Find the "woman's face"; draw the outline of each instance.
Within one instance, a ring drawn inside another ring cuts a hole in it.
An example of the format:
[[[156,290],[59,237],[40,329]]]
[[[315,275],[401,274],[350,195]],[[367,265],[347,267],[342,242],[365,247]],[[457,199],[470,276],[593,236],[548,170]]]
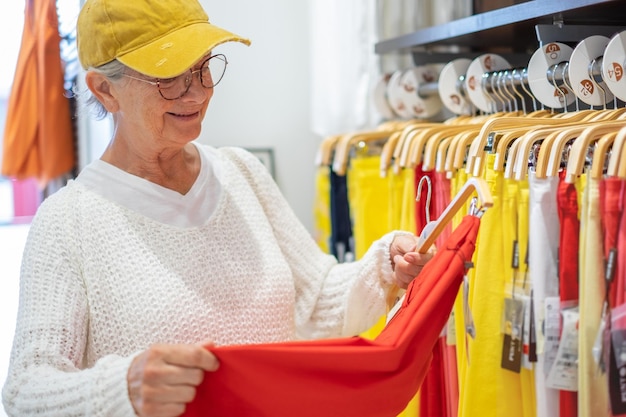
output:
[[[203,88],[197,72],[186,94],[176,100],[166,100],[160,94],[157,86],[130,78],[124,77],[117,82],[115,90],[117,94],[118,110],[114,115],[116,122],[116,136],[125,138],[135,143],[139,142],[151,148],[167,147],[171,145],[183,145],[197,138],[200,134],[202,121],[213,93],[213,88]],[[128,75],[139,78],[153,80],[131,70]]]

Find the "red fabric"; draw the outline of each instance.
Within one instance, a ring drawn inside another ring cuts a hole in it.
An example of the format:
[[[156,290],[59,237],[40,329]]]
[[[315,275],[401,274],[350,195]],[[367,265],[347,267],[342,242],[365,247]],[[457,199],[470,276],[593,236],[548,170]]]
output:
[[[20,179],[35,178],[44,186],[48,181],[70,171],[75,166],[75,155],[73,133],[69,101],[65,94],[63,74],[60,55],[60,36],[58,32],[58,20],[55,0],[27,0],[25,10],[25,20],[17,66],[8,104],[3,146],[2,175]]]
[[[618,236],[620,225],[622,198],[625,182],[618,178],[605,178],[600,183],[600,202],[602,233],[604,237],[603,246],[604,260],[608,259],[610,250],[618,248]],[[611,286],[609,301],[612,308],[618,306],[618,292],[620,304],[624,302],[624,280],[616,279],[620,274],[619,270],[623,268],[619,260],[624,258],[618,256],[615,274],[616,281]],[[617,290],[617,282],[620,282],[621,291]]]
[[[433,357],[430,369],[421,387],[420,394],[420,400],[419,417],[447,417],[446,390],[445,371],[444,367],[445,341],[445,337],[440,337],[433,351]]]
[[[564,182],[565,171],[562,171],[557,193],[557,202],[560,224],[559,258],[559,293],[561,303],[579,300],[578,264],[580,222],[578,216],[578,195],[574,184]],[[577,417],[577,392],[560,390],[560,417]]]
[[[617,263],[614,278],[615,283],[614,285],[617,289],[617,306],[626,303],[626,265],[625,265],[626,249],[626,182],[620,179],[621,185],[619,195],[617,197],[619,201],[620,219],[618,228],[617,239]]]
[[[472,259],[479,223],[479,218],[467,216],[421,273],[409,286],[401,308],[374,340],[356,337],[309,341],[251,345],[214,347],[210,348],[220,361],[220,368],[214,373],[208,373],[198,388],[196,398],[188,405],[184,417],[214,416],[261,417],[311,417],[330,416],[353,417],[395,417],[403,410],[418,390],[429,368],[433,349],[447,320],[462,281],[466,262]]]

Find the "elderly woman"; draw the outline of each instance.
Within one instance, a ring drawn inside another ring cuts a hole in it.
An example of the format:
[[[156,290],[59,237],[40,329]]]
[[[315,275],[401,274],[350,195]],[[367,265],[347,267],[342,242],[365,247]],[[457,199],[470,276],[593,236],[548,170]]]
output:
[[[394,284],[405,288],[431,256],[415,253],[416,240],[410,233],[396,232],[382,236],[359,261],[339,265],[333,256],[323,253],[293,213],[263,165],[252,155],[238,148],[215,148],[195,142],[214,90],[224,74],[228,59],[213,48],[227,41],[250,42],[212,24],[196,0],[86,0],[79,16],[77,30],[79,58],[86,71],[86,83],[101,113],[113,115],[114,133],[103,155],[42,204],[32,224],[23,259],[19,310],[9,372],[3,391],[3,403],[10,416],[180,416],[206,372],[215,371],[220,364],[207,348],[211,344],[245,344],[359,334],[385,313],[385,295]]]

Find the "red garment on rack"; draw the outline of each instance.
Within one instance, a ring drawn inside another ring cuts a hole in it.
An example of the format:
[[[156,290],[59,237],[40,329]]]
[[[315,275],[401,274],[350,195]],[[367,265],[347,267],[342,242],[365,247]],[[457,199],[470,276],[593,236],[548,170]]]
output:
[[[618,249],[618,237],[622,212],[622,197],[625,191],[625,182],[619,178],[609,177],[600,181],[600,205],[602,230],[604,238],[603,247],[604,260],[608,260],[610,251]],[[609,294],[609,302],[612,309],[624,302],[624,280],[618,279],[623,268],[620,261],[621,257],[617,255],[616,260],[614,279]]]
[[[432,351],[449,316],[466,268],[466,262],[470,261],[474,252],[479,223],[479,218],[467,216],[423,270],[419,277],[409,285],[401,308],[377,337],[373,340],[356,337],[309,341],[216,347],[210,348],[220,361],[220,367],[216,372],[207,374],[198,388],[196,397],[187,407],[184,417],[216,416],[257,417],[311,417],[330,416],[353,417],[395,417],[401,412],[416,393],[430,365]]]
[[[579,297],[578,266],[579,239],[580,233],[580,221],[578,217],[578,195],[575,185],[564,182],[565,171],[561,171],[557,194],[557,202],[560,225],[559,254],[559,293],[561,305],[565,302],[578,301]],[[577,417],[578,413],[576,392],[560,390],[560,417]]]

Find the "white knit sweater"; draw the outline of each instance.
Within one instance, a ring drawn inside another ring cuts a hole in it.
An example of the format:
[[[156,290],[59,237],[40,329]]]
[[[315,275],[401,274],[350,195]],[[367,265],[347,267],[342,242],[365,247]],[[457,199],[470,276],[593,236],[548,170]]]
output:
[[[252,155],[240,149],[200,146],[203,168],[189,195],[182,196],[121,171],[92,185],[91,176],[107,171],[88,168],[77,179],[47,199],[41,206],[31,226],[22,264],[19,312],[8,377],[3,390],[3,403],[9,416],[134,416],[125,381],[128,367],[135,355],[154,343],[194,343],[213,340],[216,344],[256,343],[352,335],[369,328],[384,312],[384,293],[392,274],[388,249],[394,234],[390,233],[375,243],[360,261],[338,265],[334,257],[322,252],[287,204],[265,167]]]

